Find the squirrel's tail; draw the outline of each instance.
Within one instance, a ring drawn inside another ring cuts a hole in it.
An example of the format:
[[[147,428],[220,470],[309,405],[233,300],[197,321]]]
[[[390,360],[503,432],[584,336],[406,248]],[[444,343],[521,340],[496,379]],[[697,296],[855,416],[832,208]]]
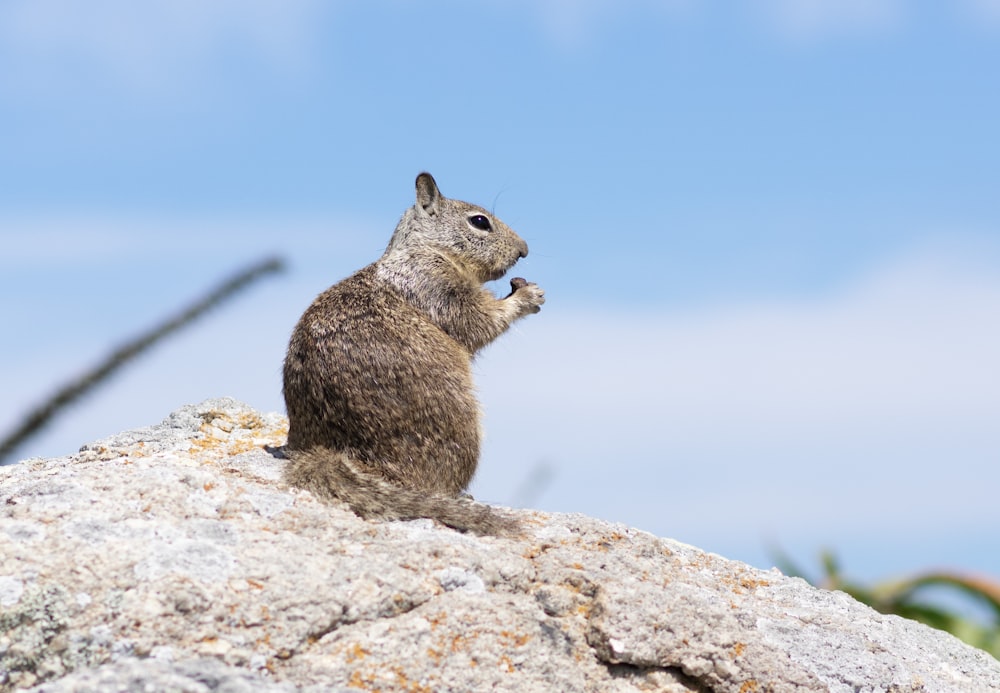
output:
[[[284,473],[285,481],[291,485],[308,490],[323,499],[338,499],[348,504],[355,513],[366,518],[401,519],[432,518],[450,527],[483,535],[513,536],[521,531],[520,522],[501,515],[488,506],[465,498],[452,497],[400,487],[363,469],[358,463],[342,452],[321,448],[312,448],[304,451],[288,451],[289,460]]]

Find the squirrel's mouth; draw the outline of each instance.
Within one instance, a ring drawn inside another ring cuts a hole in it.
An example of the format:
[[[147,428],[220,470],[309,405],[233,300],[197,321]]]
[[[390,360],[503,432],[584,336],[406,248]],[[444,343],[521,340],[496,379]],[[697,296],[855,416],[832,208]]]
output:
[[[512,268],[516,265],[520,257],[516,257],[507,264],[502,266],[487,267],[486,270],[487,281],[494,281],[502,278]]]

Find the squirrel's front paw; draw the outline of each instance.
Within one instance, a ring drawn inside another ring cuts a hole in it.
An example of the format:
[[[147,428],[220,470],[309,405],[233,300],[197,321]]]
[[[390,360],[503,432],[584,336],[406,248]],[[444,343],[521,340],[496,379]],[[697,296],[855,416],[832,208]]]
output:
[[[517,301],[522,308],[522,314],[535,313],[539,312],[541,306],[545,301],[545,292],[536,284],[519,277],[515,277],[510,281],[512,292],[507,298]]]

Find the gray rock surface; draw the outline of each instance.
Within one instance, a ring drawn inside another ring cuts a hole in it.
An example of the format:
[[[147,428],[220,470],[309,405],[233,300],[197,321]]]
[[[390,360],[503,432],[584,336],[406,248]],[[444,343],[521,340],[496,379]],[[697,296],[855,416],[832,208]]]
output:
[[[874,611],[846,596],[631,529],[575,515],[521,512],[529,533],[519,540],[467,536],[426,521],[371,522],[280,483],[281,458],[267,447],[283,445],[287,422],[277,414],[262,415],[233,400],[221,399],[179,409],[158,426],[132,431],[86,446],[73,457],[28,460],[0,471],[0,690],[77,691],[291,691],[295,690],[510,691],[1000,691],[1000,662],[940,631]]]

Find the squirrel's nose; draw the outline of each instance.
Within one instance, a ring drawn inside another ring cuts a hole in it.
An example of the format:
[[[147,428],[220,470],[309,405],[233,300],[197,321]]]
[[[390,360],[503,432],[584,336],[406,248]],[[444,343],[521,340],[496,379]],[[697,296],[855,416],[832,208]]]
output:
[[[523,258],[527,257],[528,253],[528,247],[525,241],[521,240],[519,251],[519,258]]]

